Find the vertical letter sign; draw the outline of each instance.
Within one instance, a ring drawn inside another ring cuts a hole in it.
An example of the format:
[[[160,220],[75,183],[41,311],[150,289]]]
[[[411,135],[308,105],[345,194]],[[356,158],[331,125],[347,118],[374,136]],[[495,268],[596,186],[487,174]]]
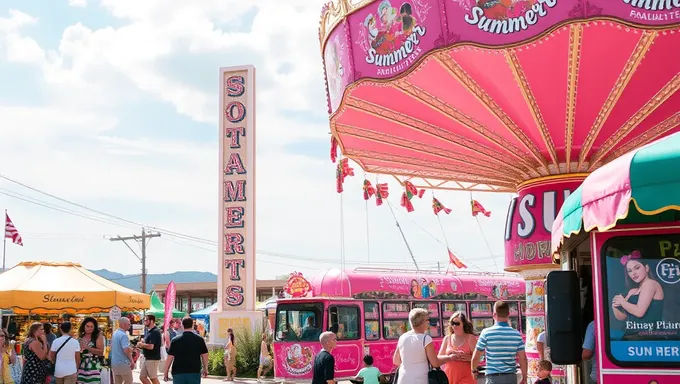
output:
[[[255,184],[255,70],[252,66],[220,68],[220,153],[219,242],[219,274],[218,311],[255,311]]]

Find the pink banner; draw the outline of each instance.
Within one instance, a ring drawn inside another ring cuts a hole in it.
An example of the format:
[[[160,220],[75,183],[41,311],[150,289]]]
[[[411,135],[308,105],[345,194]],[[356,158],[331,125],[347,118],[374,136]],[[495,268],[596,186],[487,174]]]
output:
[[[564,180],[545,180],[520,189],[517,197],[513,199],[510,205],[506,220],[505,237],[505,266],[510,270],[519,270],[522,266],[531,265],[548,264],[552,263],[551,249],[550,245],[552,224],[560,208],[566,199],[581,183],[583,179],[575,178]]]
[[[644,27],[677,25],[680,21],[680,2],[673,0],[510,0],[503,1],[486,0],[375,0],[352,10],[341,22],[337,23],[324,39],[324,56],[330,114],[339,108],[345,87],[364,78],[384,79],[396,77],[416,65],[431,52],[437,49],[467,44],[478,44],[490,46],[506,46],[529,41],[567,23],[590,20],[608,20],[615,19]]]
[[[165,300],[164,325],[163,327],[164,331],[168,329],[168,326],[172,317],[173,310],[175,305],[176,297],[176,286],[174,282],[175,281],[171,281],[166,289],[165,296]]]
[[[354,80],[365,77],[376,78],[393,77],[403,72],[422,58],[425,53],[432,50],[443,41],[441,16],[439,12],[439,0],[420,0],[402,1],[382,0],[373,3],[352,14],[348,19],[352,45],[350,52],[354,59]]]

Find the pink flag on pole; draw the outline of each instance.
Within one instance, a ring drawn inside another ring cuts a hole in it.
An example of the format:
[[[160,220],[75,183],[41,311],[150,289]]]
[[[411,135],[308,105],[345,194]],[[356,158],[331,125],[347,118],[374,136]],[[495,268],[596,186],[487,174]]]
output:
[[[173,280],[168,285],[166,289],[165,296],[165,301],[164,306],[165,304],[164,319],[164,325],[163,329],[166,330],[168,329],[168,326],[172,317],[173,309],[175,305],[176,295],[176,286]]]

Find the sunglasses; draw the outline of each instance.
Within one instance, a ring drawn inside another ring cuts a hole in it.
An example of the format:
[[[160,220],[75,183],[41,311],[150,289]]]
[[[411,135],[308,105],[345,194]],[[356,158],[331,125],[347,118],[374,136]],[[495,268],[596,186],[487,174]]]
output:
[[[451,324],[451,325],[456,326],[460,326],[461,324],[461,323],[456,321],[452,321]]]

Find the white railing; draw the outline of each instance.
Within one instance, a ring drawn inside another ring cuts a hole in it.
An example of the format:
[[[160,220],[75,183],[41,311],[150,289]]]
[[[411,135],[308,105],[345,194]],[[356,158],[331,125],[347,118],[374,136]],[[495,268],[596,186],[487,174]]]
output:
[[[364,267],[354,268],[354,272],[359,273],[393,273],[416,274],[429,274],[452,275],[477,276],[515,277],[520,277],[520,275],[516,273],[472,271],[463,271],[455,270],[446,272],[439,269],[423,269],[417,270],[413,268],[398,268]]]

